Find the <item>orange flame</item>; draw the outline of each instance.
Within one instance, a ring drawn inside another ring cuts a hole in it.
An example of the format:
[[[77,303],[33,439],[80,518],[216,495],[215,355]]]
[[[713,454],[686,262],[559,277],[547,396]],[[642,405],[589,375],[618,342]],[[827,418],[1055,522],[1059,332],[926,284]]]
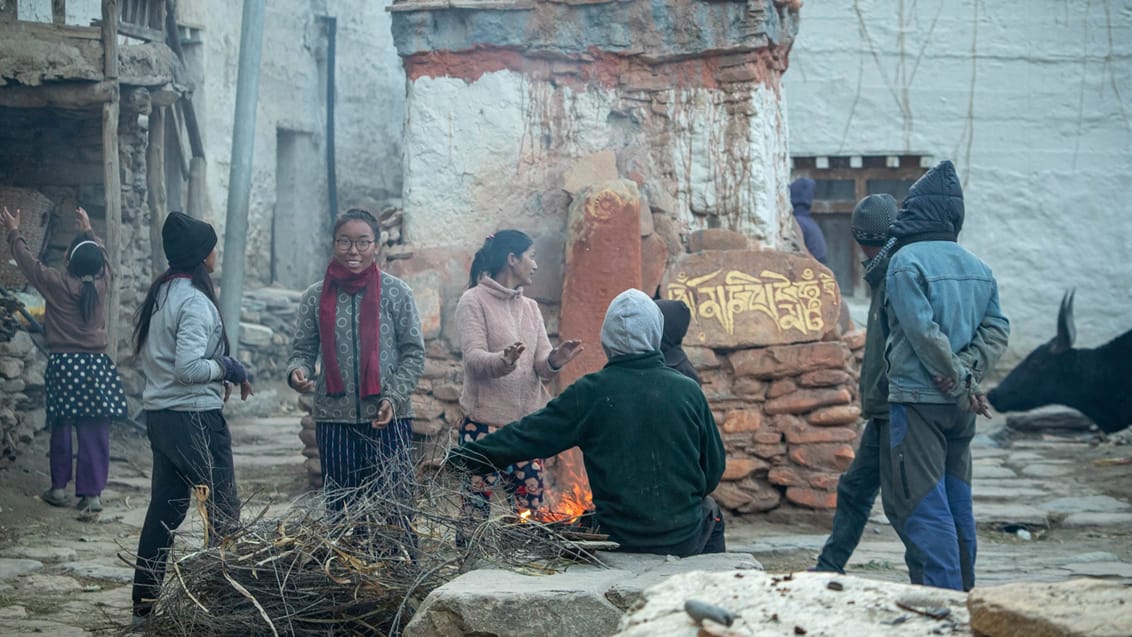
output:
[[[546,500],[549,510],[540,517],[545,522],[561,522],[572,523],[594,508],[591,489],[584,468],[580,451],[575,448],[559,454],[555,459],[547,474]]]

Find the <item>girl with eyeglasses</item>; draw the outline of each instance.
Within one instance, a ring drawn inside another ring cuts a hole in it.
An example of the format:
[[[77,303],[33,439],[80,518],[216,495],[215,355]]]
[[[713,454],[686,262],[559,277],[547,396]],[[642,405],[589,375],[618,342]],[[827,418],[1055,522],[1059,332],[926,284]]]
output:
[[[377,494],[405,501],[412,480],[411,439],[412,408],[410,398],[424,369],[424,347],[420,318],[411,289],[405,282],[379,269],[375,260],[380,233],[377,220],[366,210],[352,209],[338,217],[333,228],[333,253],[323,280],[310,286],[302,295],[287,373],[290,386],[301,393],[314,393],[313,411],[321,473],[331,509],[341,510],[360,497]],[[321,360],[321,369],[316,372],[316,362]]]

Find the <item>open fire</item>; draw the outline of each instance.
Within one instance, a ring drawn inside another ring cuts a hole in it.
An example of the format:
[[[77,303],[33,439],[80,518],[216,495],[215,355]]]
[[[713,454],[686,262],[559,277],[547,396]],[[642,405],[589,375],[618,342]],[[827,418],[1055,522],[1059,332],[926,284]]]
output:
[[[545,498],[547,505],[546,511],[540,513],[539,520],[545,523],[558,523],[573,524],[594,509],[592,494],[585,471],[580,450],[574,448],[560,454],[549,463],[546,477]]]

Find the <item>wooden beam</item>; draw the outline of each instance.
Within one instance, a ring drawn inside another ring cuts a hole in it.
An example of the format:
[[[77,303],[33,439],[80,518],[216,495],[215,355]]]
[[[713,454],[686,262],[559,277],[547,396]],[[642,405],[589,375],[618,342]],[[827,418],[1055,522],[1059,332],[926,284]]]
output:
[[[108,321],[107,327],[109,338],[107,353],[116,363],[119,338],[119,309],[121,304],[122,242],[121,195],[121,186],[119,164],[119,143],[118,134],[119,104],[117,98],[103,106],[103,169],[105,205],[107,230],[107,250],[112,269],[117,275],[113,277],[110,291]]]
[[[57,25],[61,25],[66,23],[66,0],[52,0],[52,13],[53,23]]]
[[[150,88],[148,90],[152,104],[165,107],[173,105],[181,98],[182,94],[173,83],[167,83],[161,86]]]
[[[126,21],[123,21],[118,24],[118,34],[147,42],[166,42],[167,38],[162,30],[155,29],[135,23]],[[91,22],[97,26],[101,25],[101,19],[96,19]]]
[[[166,269],[161,232],[167,213],[167,201],[164,148],[165,144],[166,107],[154,106],[149,115],[149,133],[146,157],[147,167],[147,186],[150,215],[150,235],[153,279]]]
[[[119,72],[117,39],[118,13],[118,0],[102,0],[102,38],[105,80],[115,83],[110,101],[104,105],[102,126],[103,140],[103,181],[107,230],[107,247],[111,268],[119,275],[113,277],[110,292],[107,330],[109,338],[106,355],[117,362],[121,298],[122,244],[121,190],[118,129],[119,119],[119,93],[117,82]]]
[[[191,155],[186,149],[182,132],[184,130],[182,113],[182,107],[185,101],[183,98],[175,106],[170,113],[173,123],[173,128],[176,133],[177,147],[176,146],[177,157],[180,162],[182,173],[187,175],[190,170],[190,163]]]
[[[33,87],[19,86],[11,86],[0,88],[0,106],[18,108],[45,108],[80,109],[97,108],[110,101],[117,85],[112,82],[104,81],[102,82],[77,82],[41,85]]]
[[[118,4],[117,0],[102,0],[102,17],[100,25],[104,59],[103,69],[107,80],[117,80],[119,76],[118,45],[117,41],[119,21]]]
[[[96,41],[101,39],[102,34],[100,28],[91,26],[59,25],[49,23],[15,22],[9,24],[5,24],[3,37],[20,33],[29,34],[45,39],[54,39],[65,38]],[[0,23],[4,23],[3,10],[0,7]],[[16,3],[12,0],[8,0],[8,6],[14,7]]]
[[[184,61],[184,56],[177,19],[176,0],[166,0],[165,14],[165,29],[167,41],[167,45],[171,48],[180,60]]]
[[[204,219],[206,192],[206,173],[207,165],[204,157],[193,157],[191,161],[186,214],[196,219]]]
[[[181,103],[184,116],[184,122],[186,130],[188,133],[191,150],[193,157],[205,157],[203,142],[197,118],[196,119],[195,109],[191,100],[191,96],[186,95]]]
[[[164,32],[147,26],[131,23],[124,22],[119,25],[119,33],[129,37],[142,40],[148,42],[165,42]]]

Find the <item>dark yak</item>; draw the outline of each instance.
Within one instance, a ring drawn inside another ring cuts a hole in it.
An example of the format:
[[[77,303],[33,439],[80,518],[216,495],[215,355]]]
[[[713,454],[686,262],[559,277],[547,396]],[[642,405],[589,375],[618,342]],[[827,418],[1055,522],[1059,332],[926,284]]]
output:
[[[1051,404],[1065,405],[1080,411],[1107,433],[1114,433],[1132,424],[1132,330],[1095,349],[1072,348],[1075,337],[1073,314],[1073,291],[1063,297],[1058,316],[1056,337],[1032,351],[988,396],[990,404],[1000,412],[1021,411]]]

